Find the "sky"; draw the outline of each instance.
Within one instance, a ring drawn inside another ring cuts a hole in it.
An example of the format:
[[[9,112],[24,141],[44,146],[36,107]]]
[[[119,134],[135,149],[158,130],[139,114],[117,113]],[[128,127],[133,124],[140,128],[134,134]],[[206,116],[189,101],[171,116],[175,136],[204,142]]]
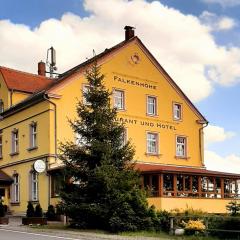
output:
[[[161,0],[157,1],[137,0],[13,0],[1,0],[0,17],[0,65],[25,71],[37,73],[37,63],[41,60],[46,61],[46,50],[53,45],[57,52],[57,60],[58,72],[62,72],[78,64],[92,56],[92,50],[98,53],[122,41],[124,36],[123,29],[124,25],[131,25],[136,28],[135,32],[174,80],[193,102],[200,111],[209,121],[208,127],[204,129],[205,145],[205,162],[207,169],[227,172],[240,173],[240,110],[239,106],[240,96],[240,0]]]

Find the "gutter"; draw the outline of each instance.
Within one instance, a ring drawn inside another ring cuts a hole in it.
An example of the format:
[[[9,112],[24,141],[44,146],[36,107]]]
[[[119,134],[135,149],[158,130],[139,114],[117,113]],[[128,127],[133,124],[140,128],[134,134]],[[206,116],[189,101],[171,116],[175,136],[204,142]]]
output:
[[[54,136],[55,152],[55,163],[57,160],[57,108],[56,104],[49,99],[49,95],[44,93],[43,98],[47,101],[52,105],[53,105],[54,109]],[[50,177],[51,175],[47,173],[48,177],[48,205],[50,205],[51,199],[51,181]],[[47,161],[48,163],[48,160]]]
[[[199,124],[203,124],[203,125],[199,130],[199,142],[200,158],[203,165],[204,166],[205,166],[204,163],[203,156],[203,152],[204,150],[202,144],[202,140],[201,136],[203,136],[203,129],[207,127],[209,123],[208,121],[202,121],[200,120],[196,122]]]
[[[54,134],[55,150],[55,159],[57,159],[57,107],[55,103],[50,100],[49,101],[49,97],[48,94],[44,94],[43,98],[51,104],[53,105],[54,109]]]

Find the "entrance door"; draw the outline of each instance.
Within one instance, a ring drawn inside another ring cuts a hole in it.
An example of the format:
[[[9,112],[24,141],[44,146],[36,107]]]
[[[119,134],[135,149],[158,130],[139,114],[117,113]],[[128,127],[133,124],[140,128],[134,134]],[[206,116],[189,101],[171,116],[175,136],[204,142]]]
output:
[[[4,200],[5,196],[5,188],[0,188],[0,200]]]

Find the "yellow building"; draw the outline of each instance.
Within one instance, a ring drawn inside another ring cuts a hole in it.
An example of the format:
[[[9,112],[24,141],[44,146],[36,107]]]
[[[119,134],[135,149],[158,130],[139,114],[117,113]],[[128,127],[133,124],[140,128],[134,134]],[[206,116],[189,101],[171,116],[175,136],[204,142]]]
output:
[[[58,169],[63,166],[58,158],[58,149],[59,143],[68,140],[76,141],[75,137],[67,119],[74,119],[77,100],[83,98],[82,92],[87,89],[87,82],[83,74],[96,58],[105,77],[105,84],[108,89],[113,92],[112,103],[118,110],[118,121],[125,123],[126,133],[126,138],[131,139],[136,149],[136,166],[142,173],[142,182],[149,195],[149,203],[155,205],[157,209],[169,209],[191,207],[210,212],[225,212],[225,206],[231,199],[240,197],[239,182],[240,184],[240,175],[205,170],[203,155],[203,128],[207,125],[207,121],[156,60],[138,37],[134,36],[134,30],[130,27],[125,27],[125,40],[117,45],[105,51],[93,58],[52,79],[45,76],[45,64],[41,61],[38,66],[38,75],[0,67],[0,109],[1,113],[0,130],[0,194],[14,215],[25,213],[28,200],[34,203],[39,202],[45,211],[49,204],[56,204],[58,200]]]

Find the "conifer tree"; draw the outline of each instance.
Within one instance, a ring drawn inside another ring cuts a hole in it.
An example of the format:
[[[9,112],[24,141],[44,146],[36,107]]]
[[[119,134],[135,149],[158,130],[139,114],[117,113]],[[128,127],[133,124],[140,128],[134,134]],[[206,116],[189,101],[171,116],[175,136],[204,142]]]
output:
[[[110,99],[111,93],[104,87],[104,75],[100,74],[100,69],[95,62],[89,71],[86,72],[86,78],[90,89],[84,93],[85,103],[79,101],[76,108],[78,117],[74,120],[70,122],[74,132],[78,137],[78,144],[69,141],[61,145],[62,159],[66,166],[64,172],[66,181],[61,192],[61,196],[62,200],[61,204],[66,214],[72,219],[74,224],[82,228],[94,228],[103,229],[115,232],[120,231],[129,231],[153,228],[157,221],[155,212],[152,208],[148,208],[145,194],[140,188],[140,180],[139,173],[134,170],[133,156],[135,152],[133,147],[129,141],[123,145],[123,140],[124,126],[116,120],[117,114],[116,109],[111,107]]]

